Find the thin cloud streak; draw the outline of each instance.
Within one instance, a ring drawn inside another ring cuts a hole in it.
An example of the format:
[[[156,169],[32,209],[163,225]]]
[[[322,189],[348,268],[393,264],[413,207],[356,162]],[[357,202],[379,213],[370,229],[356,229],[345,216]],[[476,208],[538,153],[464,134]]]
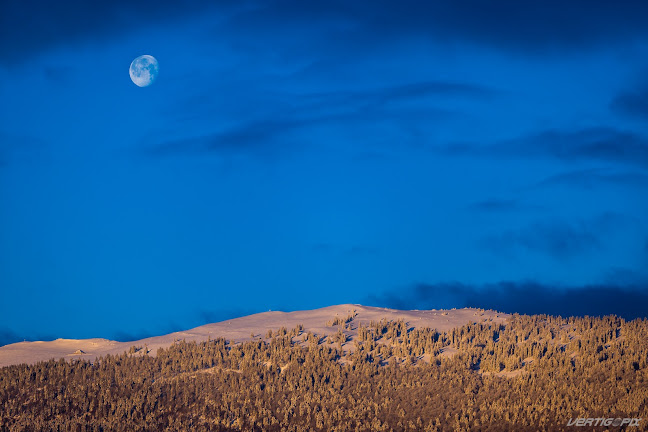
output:
[[[648,119],[648,89],[622,93],[615,97],[609,105],[612,110],[631,117],[642,119]]]
[[[521,158],[534,159],[540,157],[556,159],[570,162],[591,161],[615,162],[622,165],[638,166],[644,169],[648,169],[648,138],[636,133],[609,127],[601,127],[569,131],[552,129],[512,139],[489,144],[465,143],[458,143],[440,147],[434,150],[449,156],[472,156],[496,158]]]
[[[442,118],[453,114],[433,107],[407,108],[388,106],[391,101],[404,101],[441,95],[448,97],[478,96],[491,95],[492,91],[485,87],[449,82],[435,81],[392,86],[359,92],[346,91],[306,94],[296,98],[300,102],[296,108],[280,111],[263,120],[252,119],[225,130],[208,134],[165,141],[145,148],[143,152],[154,157],[158,157],[176,154],[192,154],[208,152],[245,154],[272,153],[293,149],[296,142],[304,143],[304,139],[292,140],[287,135],[309,126],[324,126],[332,130],[351,126],[394,123],[406,128],[410,125]],[[277,95],[277,106],[282,99],[286,95]],[[188,111],[192,108],[188,103]]]
[[[488,236],[481,240],[481,244],[486,248],[496,252],[514,252],[520,249],[546,254],[558,260],[569,259],[602,248],[601,240],[596,234],[583,224],[579,224],[560,222],[540,222],[518,230],[510,230],[498,235]]]
[[[488,198],[484,200],[478,201],[471,204],[467,207],[467,211],[482,213],[504,213],[524,211],[536,211],[542,209],[542,207],[537,205],[525,204],[519,199]]]
[[[619,171],[602,168],[590,168],[592,169],[576,170],[565,172],[547,177],[534,185],[530,189],[549,187],[564,187],[562,186],[576,187],[584,189],[593,189],[609,185],[613,186],[643,188],[648,186],[648,175],[639,172],[627,171]]]

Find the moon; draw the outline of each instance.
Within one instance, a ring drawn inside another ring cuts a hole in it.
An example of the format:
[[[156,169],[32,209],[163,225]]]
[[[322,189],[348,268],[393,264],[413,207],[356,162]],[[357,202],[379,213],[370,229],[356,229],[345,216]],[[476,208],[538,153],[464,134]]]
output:
[[[157,77],[159,68],[157,60],[152,55],[141,55],[133,60],[130,66],[129,71],[130,77],[134,84],[140,87],[146,87],[151,85]]]

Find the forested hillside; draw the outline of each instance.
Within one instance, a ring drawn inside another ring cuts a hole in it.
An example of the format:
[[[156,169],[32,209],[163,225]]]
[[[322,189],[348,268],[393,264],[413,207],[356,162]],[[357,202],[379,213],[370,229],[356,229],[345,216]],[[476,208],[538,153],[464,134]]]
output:
[[[617,317],[573,318],[513,315],[505,325],[486,320],[446,332],[410,327],[405,321],[382,321],[357,326],[352,315],[326,323],[340,330],[325,337],[303,331],[300,327],[254,335],[257,340],[234,345],[221,338],[202,343],[180,342],[152,354],[147,347],[134,347],[124,355],[103,357],[93,362],[60,360],[0,368],[0,430],[123,431],[153,430],[274,431],[321,431],[574,430],[566,422],[575,417],[642,417],[641,430],[648,418],[648,320],[625,321]],[[347,340],[345,330],[353,326],[358,335],[353,341]]]

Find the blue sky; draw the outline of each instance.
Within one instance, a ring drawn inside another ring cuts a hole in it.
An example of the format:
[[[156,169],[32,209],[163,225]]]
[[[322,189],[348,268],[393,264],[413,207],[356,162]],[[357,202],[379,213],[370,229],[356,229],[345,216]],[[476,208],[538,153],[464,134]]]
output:
[[[83,1],[8,0],[0,9],[0,343],[47,337],[102,337],[124,339],[166,332],[267,309],[292,310],[347,303],[414,308],[485,306],[510,312],[644,316],[648,305],[648,7],[645,3],[559,2],[309,2],[267,0],[263,2]],[[155,55],[161,67],[154,85],[140,89],[129,80],[128,65],[141,54]]]

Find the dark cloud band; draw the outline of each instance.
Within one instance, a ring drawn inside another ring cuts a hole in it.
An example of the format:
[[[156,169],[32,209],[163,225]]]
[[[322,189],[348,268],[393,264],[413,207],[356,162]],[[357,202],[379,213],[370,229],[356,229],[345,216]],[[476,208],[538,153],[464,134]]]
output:
[[[379,296],[369,297],[368,302],[373,305],[401,309],[436,309],[458,307],[478,307],[510,313],[559,315],[564,316],[595,316],[615,314],[627,319],[648,316],[648,284],[632,286],[598,285],[591,285],[571,287],[557,287],[534,282],[501,282],[496,284],[478,285],[468,285],[459,283],[417,284],[405,289]]]
[[[575,0],[567,3],[555,0],[527,1],[500,0],[495,2],[468,0],[449,2],[424,2],[409,0],[396,2],[384,0],[359,2],[277,0],[257,3],[248,1],[233,2],[228,0],[215,3],[204,0],[175,1],[171,0],[145,1],[116,0],[91,2],[79,0],[54,1],[44,0],[6,0],[0,3],[0,40],[12,42],[0,44],[0,63],[15,62],[62,44],[99,39],[179,17],[196,15],[210,8],[219,13],[232,14],[229,26],[219,25],[223,28],[243,34],[252,31],[259,33],[287,28],[303,28],[305,23],[321,32],[336,31],[343,22],[345,46],[355,47],[379,44],[383,41],[415,36],[444,41],[451,40],[490,45],[500,49],[513,50],[529,55],[550,51],[561,51],[586,48],[645,37],[648,32],[648,3],[641,1],[612,2]]]

